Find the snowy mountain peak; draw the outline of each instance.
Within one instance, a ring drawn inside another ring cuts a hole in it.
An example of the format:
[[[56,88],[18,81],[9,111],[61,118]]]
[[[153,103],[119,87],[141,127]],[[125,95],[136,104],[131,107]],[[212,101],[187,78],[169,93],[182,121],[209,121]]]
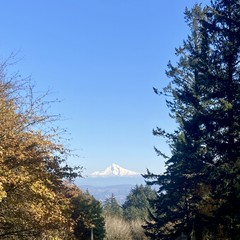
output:
[[[139,176],[140,174],[136,172],[123,168],[118,165],[114,163],[113,164],[105,169],[106,170],[100,171],[96,171],[91,174],[92,177],[101,177],[118,176]]]

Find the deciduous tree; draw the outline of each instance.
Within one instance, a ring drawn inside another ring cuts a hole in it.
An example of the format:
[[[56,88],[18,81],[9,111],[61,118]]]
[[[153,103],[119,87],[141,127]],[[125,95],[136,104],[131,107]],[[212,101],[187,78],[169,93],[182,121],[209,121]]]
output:
[[[61,140],[57,130],[50,123],[56,120],[56,116],[48,115],[45,109],[45,105],[44,96],[34,97],[32,85],[28,85],[29,81],[20,79],[14,76],[9,77],[6,73],[6,64],[0,65],[0,239],[30,239],[33,237],[39,239],[44,235],[48,234],[49,237],[58,237],[62,239],[72,239],[72,224],[70,219],[69,202],[63,191],[63,177],[74,177],[78,174],[73,169],[64,163],[68,154],[68,150],[61,144]]]

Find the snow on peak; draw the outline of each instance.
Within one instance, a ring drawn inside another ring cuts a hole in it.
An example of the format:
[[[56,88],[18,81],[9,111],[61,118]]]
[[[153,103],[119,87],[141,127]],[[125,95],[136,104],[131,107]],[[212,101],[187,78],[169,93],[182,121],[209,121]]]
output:
[[[114,163],[113,164],[105,169],[106,170],[100,171],[96,171],[91,174],[91,176],[96,177],[100,177],[117,176],[139,176],[140,174],[136,172],[123,168],[118,165]]]

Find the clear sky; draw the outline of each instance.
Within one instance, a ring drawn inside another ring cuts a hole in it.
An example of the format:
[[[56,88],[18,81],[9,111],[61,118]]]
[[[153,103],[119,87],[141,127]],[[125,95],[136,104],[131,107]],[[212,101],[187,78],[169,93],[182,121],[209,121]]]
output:
[[[88,174],[96,170],[101,170],[115,162],[123,167],[145,174],[147,168],[156,173],[164,172],[164,162],[162,158],[155,155],[153,145],[169,153],[168,148],[161,139],[152,136],[152,130],[156,125],[168,129],[173,129],[174,123],[168,116],[168,111],[165,106],[164,100],[154,94],[152,87],[162,88],[169,81],[165,75],[166,66],[169,60],[175,60],[174,49],[182,44],[188,33],[183,13],[186,6],[190,7],[197,1],[191,0],[35,0],[2,0],[0,4],[0,58],[4,59],[13,51],[18,53],[16,59],[20,60],[15,67],[24,76],[31,76],[36,85],[38,90],[43,91],[50,88],[53,92],[52,97],[62,99],[61,103],[52,106],[51,111],[62,114],[65,120],[58,123],[70,133],[69,147],[80,157],[68,159],[71,164],[80,165],[85,168],[84,174]],[[209,2],[205,0],[196,2]]]

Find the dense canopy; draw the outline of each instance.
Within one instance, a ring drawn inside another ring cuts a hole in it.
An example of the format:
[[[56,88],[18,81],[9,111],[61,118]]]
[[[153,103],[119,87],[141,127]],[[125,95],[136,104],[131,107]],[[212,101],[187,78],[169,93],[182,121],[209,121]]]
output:
[[[239,206],[240,188],[240,124],[239,119],[240,113],[240,0],[215,0],[208,6],[195,5],[192,10],[186,10],[186,20],[190,30],[190,35],[176,51],[179,60],[175,66],[169,62],[167,76],[171,79],[169,85],[162,91],[154,89],[156,93],[167,97],[167,104],[171,112],[171,116],[176,120],[178,127],[174,133],[168,133],[160,128],[154,130],[154,135],[166,137],[170,145],[172,154],[169,158],[158,149],[158,154],[167,158],[165,174],[157,175],[148,172],[145,176],[150,184],[159,184],[158,199],[152,203],[155,209],[145,227],[147,235],[154,239],[177,239],[181,237],[185,239],[240,239],[240,210]]]
[[[0,239],[41,239],[45,236],[52,237],[59,237],[59,239],[72,239],[72,221],[70,217],[69,201],[65,194],[65,187],[63,183],[63,178],[70,178],[75,177],[79,174],[75,170],[64,163],[68,152],[61,143],[57,128],[54,128],[51,123],[56,120],[56,116],[48,115],[45,109],[45,105],[44,96],[34,98],[33,89],[28,79],[20,79],[16,76],[10,77],[6,74],[6,69],[7,65],[3,63],[0,67]]]

